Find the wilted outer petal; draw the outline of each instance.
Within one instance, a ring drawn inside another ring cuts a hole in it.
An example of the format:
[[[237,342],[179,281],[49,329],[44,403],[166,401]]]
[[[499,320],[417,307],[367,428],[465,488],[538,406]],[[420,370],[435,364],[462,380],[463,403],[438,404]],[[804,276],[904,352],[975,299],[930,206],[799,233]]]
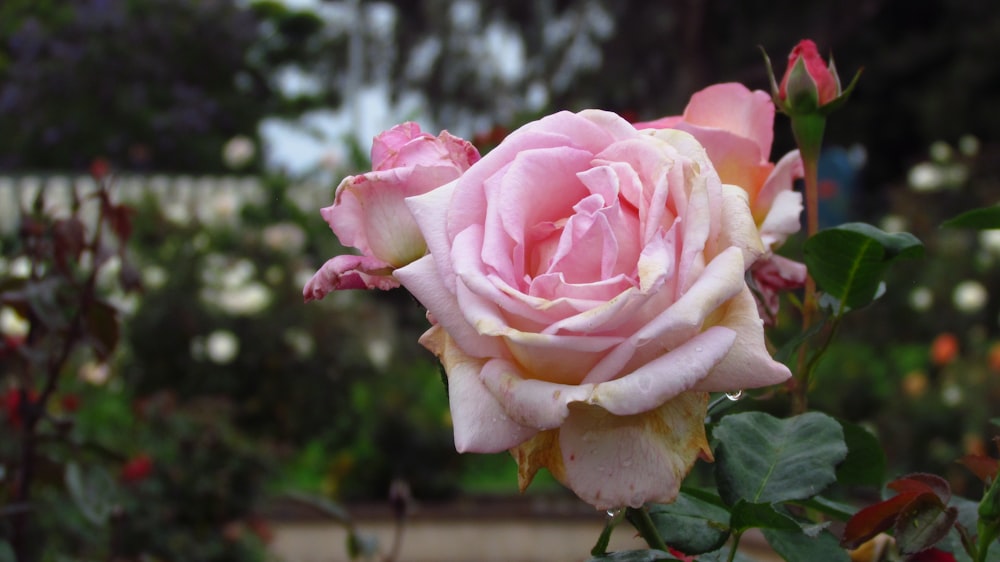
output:
[[[386,290],[398,287],[399,283],[392,277],[390,265],[375,258],[353,255],[340,255],[328,260],[312,277],[305,286],[303,290],[303,296],[306,302],[322,299],[325,295],[336,290],[353,289],[379,289]]]
[[[521,489],[525,489],[538,469],[543,465],[560,481],[585,501],[600,509],[618,508],[623,506],[640,507],[647,502],[670,502],[675,499],[682,481],[699,456],[710,460],[711,454],[704,430],[704,420],[707,410],[708,394],[691,392],[682,394],[652,411],[632,416],[615,416],[597,406],[575,403],[570,405],[568,418],[562,428],[541,433],[510,451],[519,465],[519,482]]]

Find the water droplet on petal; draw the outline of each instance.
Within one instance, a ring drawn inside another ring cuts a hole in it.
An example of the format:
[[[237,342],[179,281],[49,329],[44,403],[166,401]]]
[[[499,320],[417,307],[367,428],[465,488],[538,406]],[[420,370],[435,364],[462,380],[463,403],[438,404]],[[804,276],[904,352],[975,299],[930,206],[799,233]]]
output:
[[[696,352],[702,352],[703,350],[704,349],[700,346],[697,346],[695,349]]]
[[[727,392],[726,395],[727,398],[732,401],[737,401],[742,398],[744,394],[744,390],[738,390],[734,392]]]

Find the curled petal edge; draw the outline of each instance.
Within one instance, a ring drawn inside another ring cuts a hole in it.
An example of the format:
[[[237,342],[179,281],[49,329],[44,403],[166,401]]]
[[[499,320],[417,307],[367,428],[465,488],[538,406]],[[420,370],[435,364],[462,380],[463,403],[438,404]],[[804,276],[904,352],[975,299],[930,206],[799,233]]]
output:
[[[312,277],[306,284],[303,290],[303,295],[305,302],[322,299],[328,294],[337,290],[360,289],[376,289],[387,290],[399,287],[398,281],[392,277],[392,268],[389,264],[372,257],[351,255],[339,255],[328,260]]]

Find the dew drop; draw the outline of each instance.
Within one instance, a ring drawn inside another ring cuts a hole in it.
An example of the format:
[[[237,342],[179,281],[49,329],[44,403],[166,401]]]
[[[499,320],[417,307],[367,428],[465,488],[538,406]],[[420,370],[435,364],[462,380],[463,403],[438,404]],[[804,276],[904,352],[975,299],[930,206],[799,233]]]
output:
[[[607,509],[606,512],[608,518],[615,518],[619,517],[622,513],[623,512],[623,508],[614,508],[612,509]]]
[[[744,394],[744,390],[738,390],[734,392],[727,392],[726,395],[727,398],[732,401],[737,401],[742,398]]]

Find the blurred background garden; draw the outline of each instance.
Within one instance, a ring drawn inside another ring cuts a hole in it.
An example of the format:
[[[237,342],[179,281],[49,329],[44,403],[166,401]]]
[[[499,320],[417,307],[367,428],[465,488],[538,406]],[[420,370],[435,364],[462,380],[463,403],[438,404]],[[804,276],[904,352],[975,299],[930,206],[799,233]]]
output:
[[[516,466],[507,455],[461,456],[454,452],[446,395],[437,363],[416,341],[426,324],[423,311],[406,292],[339,292],[318,303],[302,304],[302,285],[327,258],[343,251],[317,211],[328,204],[341,177],[369,169],[368,150],[374,134],[406,119],[473,140],[483,153],[517,125],[559,109],[604,108],[638,121],[681,112],[692,92],[726,80],[768,89],[759,44],[782,71],[785,53],[801,38],[812,37],[846,77],[865,67],[851,102],[830,120],[821,170],[821,212],[828,225],[862,219],[889,231],[911,231],[926,244],[928,258],[896,268],[883,298],[850,322],[819,368],[812,407],[870,427],[883,441],[891,474],[926,470],[947,476],[956,492],[976,497],[975,478],[954,461],[966,453],[993,453],[1000,399],[1000,232],[939,229],[943,219],[1000,201],[1000,11],[983,0],[847,0],[815,2],[720,0],[343,1],[295,0],[2,0],[0,12],[0,561],[22,547],[35,560],[265,560],[271,525],[290,499],[332,516],[365,502],[403,505],[516,493]],[[785,117],[776,118],[776,156],[794,147]],[[756,396],[748,407],[782,410],[782,400]],[[533,485],[532,494],[563,494],[544,479]],[[795,322],[778,323],[775,340],[788,339]],[[36,435],[28,457],[23,449],[26,425]],[[30,495],[24,489],[25,464],[30,465]],[[800,239],[785,248],[795,257]]]

